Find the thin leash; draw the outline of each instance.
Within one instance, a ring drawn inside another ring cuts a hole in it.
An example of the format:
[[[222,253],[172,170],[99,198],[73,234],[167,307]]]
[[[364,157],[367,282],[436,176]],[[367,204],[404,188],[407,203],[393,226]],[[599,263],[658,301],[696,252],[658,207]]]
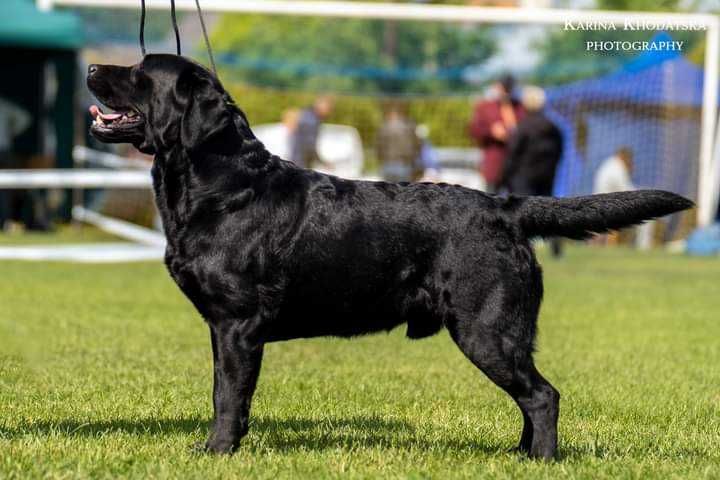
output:
[[[177,55],[180,56],[181,54],[181,48],[179,31],[177,23],[176,15],[175,0],[171,0],[171,18],[176,40],[176,47]]]
[[[199,0],[195,0],[198,15],[200,22],[204,40],[211,66],[213,72],[217,77],[217,70],[204,19],[200,5]],[[144,34],[146,14],[146,0],[141,0],[141,12],[139,37],[142,55],[146,56],[146,50]],[[175,0],[171,0],[171,18],[176,41],[176,47],[177,55],[181,55],[181,46],[179,30],[177,23],[175,3]]]
[[[199,2],[199,0],[195,0],[196,5],[199,18],[204,39],[212,70],[215,76],[217,77],[217,71],[215,62],[208,36],[202,12]]]
[[[141,11],[140,28],[139,37],[142,55],[145,56],[146,54],[146,49],[145,45],[144,32],[146,13],[146,9],[145,0],[141,0]]]

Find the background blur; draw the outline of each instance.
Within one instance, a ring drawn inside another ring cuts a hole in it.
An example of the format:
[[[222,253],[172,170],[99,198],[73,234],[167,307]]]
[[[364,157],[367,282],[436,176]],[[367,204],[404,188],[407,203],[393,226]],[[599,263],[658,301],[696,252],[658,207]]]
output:
[[[545,103],[540,112],[560,131],[562,147],[547,194],[574,195],[598,192],[603,169],[629,151],[630,159],[615,170],[626,176],[625,188],[666,188],[694,199],[712,196],[712,213],[699,223],[705,227],[716,214],[716,180],[703,184],[701,162],[705,68],[707,64],[706,28],[610,29],[603,25],[578,28],[583,19],[569,25],[526,22],[451,22],[250,14],[207,11],[206,19],[221,79],[248,116],[256,133],[272,152],[292,160],[305,117],[312,115],[319,99],[331,105],[315,121],[322,126],[314,141],[317,155],[309,166],[347,177],[404,179],[400,157],[409,157],[408,180],[445,181],[501,193],[529,193],[488,177],[492,139],[483,138],[482,119],[487,106],[498,100],[498,80],[511,75],[516,81],[509,95],[520,107],[527,86],[542,87]],[[0,26],[0,44],[9,74],[0,79],[0,211],[6,241],[29,231],[52,231],[72,220],[92,224],[111,234],[155,248],[162,246],[147,173],[151,160],[128,146],[101,145],[88,135],[90,105],[94,103],[84,84],[86,66],[91,63],[133,64],[139,60],[139,2],[104,2],[104,7],[69,7],[47,0],[5,0]],[[447,4],[510,8],[522,12],[563,8],[570,12],[601,10],[718,14],[717,0],[477,0],[465,2],[395,2],[416,5]],[[633,234],[607,243],[630,242],[645,248],[670,244],[676,249],[698,225],[697,210],[655,225],[639,243]],[[168,9],[149,9],[145,34],[149,52],[174,52],[174,39]],[[178,17],[184,53],[208,64],[196,12],[180,10]],[[587,41],[683,42],[681,50],[630,49],[588,50]],[[524,115],[525,108],[511,119],[502,155],[510,155],[513,131]],[[151,7],[170,3],[152,0]],[[225,0],[229,6],[241,0]]]
[[[720,156],[717,125],[717,69],[720,56],[719,0],[518,0],[459,2],[395,2],[382,9],[422,10],[416,21],[257,14],[269,4],[298,10],[305,2],[202,0],[221,80],[248,115],[254,130],[271,151],[308,166],[350,177],[446,181],[498,192],[568,195],[646,187],[668,188],[698,201],[697,209],[581,245],[538,245],[545,290],[535,360],[562,395],[559,462],[526,462],[507,450],[516,443],[522,420],[515,405],[467,361],[444,332],[421,342],[407,342],[404,329],[352,340],[321,338],[268,344],[253,406],[250,432],[233,458],[196,455],[187,447],[204,439],[211,424],[212,355],[204,322],[168,276],[162,263],[165,239],[153,205],[149,168],[152,160],[129,147],[101,145],[88,136],[92,99],[84,85],[88,63],[132,64],[140,60],[138,0],[0,0],[0,222],[0,479],[39,478],[366,479],[370,478],[639,479],[720,479],[720,294],[720,225],[716,219]],[[168,0],[147,0],[147,51],[175,53]],[[176,0],[184,53],[209,64],[193,0]],[[633,18],[671,19],[679,24],[714,25],[714,30],[655,28],[631,30],[591,24],[608,9]],[[587,42],[683,42],[682,50],[587,50]],[[437,22],[438,9],[463,8],[453,21]],[[332,6],[335,15],[357,10],[354,1]],[[229,12],[239,6],[257,8],[253,15]],[[549,17],[572,20],[571,25],[543,23]],[[370,15],[380,6],[360,8]]]

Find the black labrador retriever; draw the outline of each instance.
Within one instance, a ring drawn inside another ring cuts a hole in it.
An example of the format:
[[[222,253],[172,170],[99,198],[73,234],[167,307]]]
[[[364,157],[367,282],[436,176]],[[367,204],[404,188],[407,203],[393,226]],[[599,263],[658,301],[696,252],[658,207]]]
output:
[[[665,191],[637,191],[563,199],[546,197],[502,198],[458,186],[443,184],[352,181],[298,167],[269,153],[254,136],[245,117],[213,74],[193,61],[176,55],[149,55],[135,66],[90,65],[86,82],[99,101],[117,113],[104,113],[95,105],[90,110],[95,119],[90,132],[101,141],[130,143],[155,157],[152,169],[155,195],[167,237],[166,265],[173,279],[209,324],[214,364],[214,421],[211,435],[203,447],[210,452],[233,452],[248,429],[248,419],[265,343],[304,337],[331,336],[349,337],[392,329],[406,322],[408,338],[417,339],[433,335],[445,327],[466,357],[517,402],[525,421],[518,450],[546,460],[556,455],[559,393],[535,368],[533,356],[536,322],[543,294],[542,275],[530,242],[533,237],[563,236],[578,240],[692,207],[690,200]]]

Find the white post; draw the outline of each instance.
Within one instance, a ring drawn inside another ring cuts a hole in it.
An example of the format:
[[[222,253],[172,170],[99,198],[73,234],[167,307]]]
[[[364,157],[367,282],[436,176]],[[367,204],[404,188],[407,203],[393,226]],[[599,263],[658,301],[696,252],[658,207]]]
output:
[[[718,86],[720,82],[720,19],[714,17],[714,21],[708,22],[707,29],[703,89],[704,88],[701,130],[700,165],[698,183],[698,224],[702,227],[711,223],[717,206],[715,193],[718,187],[718,177],[717,173],[720,167],[717,163],[720,158],[713,159],[715,143],[716,123],[718,116]]]
[[[36,5],[39,10],[44,11],[48,11],[52,9],[53,4],[53,0],[37,0],[37,1]]]
[[[716,212],[715,208],[720,208],[720,116],[717,122],[717,131],[715,137],[715,141],[712,159],[712,165],[713,171],[711,176],[712,180],[711,187],[711,199],[710,222],[714,221],[713,216]]]

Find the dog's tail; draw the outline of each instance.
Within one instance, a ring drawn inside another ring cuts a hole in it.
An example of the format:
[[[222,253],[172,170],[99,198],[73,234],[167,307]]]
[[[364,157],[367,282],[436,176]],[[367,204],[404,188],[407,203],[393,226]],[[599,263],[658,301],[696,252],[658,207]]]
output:
[[[549,237],[558,236],[576,239],[585,239],[596,233],[602,233],[638,224],[648,220],[691,208],[695,204],[686,198],[670,192],[658,190],[639,190],[568,198],[538,197],[527,197],[519,198],[519,204],[514,210],[518,224],[527,237]]]

